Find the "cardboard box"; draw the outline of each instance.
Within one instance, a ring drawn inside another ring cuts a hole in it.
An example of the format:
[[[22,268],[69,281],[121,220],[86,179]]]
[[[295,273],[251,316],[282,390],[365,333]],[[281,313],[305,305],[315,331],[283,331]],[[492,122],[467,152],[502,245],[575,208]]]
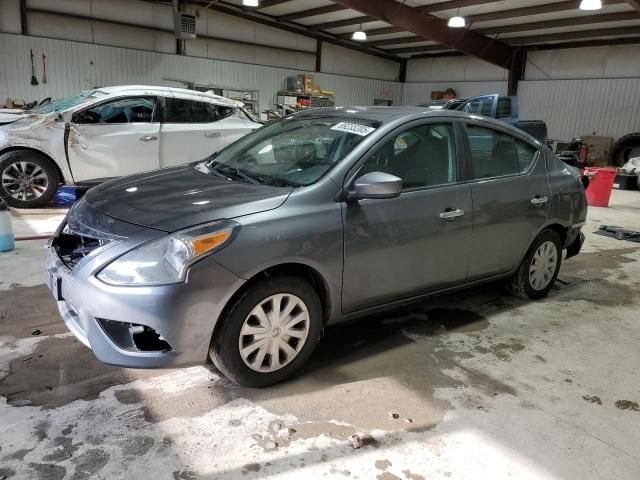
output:
[[[604,167],[609,165],[609,159],[614,141],[612,137],[592,136],[582,136],[580,140],[588,146],[587,164],[599,167]]]
[[[314,76],[306,74],[308,75],[301,75],[304,87],[304,92],[307,93],[312,93],[314,86],[313,81],[313,77]]]

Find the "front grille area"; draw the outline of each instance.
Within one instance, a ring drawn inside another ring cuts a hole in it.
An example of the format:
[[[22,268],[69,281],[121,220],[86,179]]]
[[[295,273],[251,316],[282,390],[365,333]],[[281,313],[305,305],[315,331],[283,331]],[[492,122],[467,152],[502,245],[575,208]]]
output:
[[[58,236],[53,239],[52,246],[56,251],[59,257],[66,266],[70,268],[74,267],[83,259],[97,249],[111,243],[112,240],[107,238],[97,238],[80,234],[70,230],[67,224]]]

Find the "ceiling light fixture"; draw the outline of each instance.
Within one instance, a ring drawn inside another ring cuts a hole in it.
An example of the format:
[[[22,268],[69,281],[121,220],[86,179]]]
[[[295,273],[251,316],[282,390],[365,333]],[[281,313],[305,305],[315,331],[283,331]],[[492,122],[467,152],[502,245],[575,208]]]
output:
[[[582,0],[579,6],[580,11],[581,10],[598,10],[602,9],[602,4],[601,0]]]
[[[454,28],[461,28],[465,27],[466,23],[464,17],[460,16],[459,9],[457,13],[457,14],[449,19],[448,24],[449,27]]]
[[[259,1],[257,0],[243,0],[242,3],[243,6],[250,7],[258,7],[259,5]]]
[[[354,32],[353,31],[352,40],[359,41],[366,41],[367,37],[366,33],[363,29],[361,24],[358,30]]]

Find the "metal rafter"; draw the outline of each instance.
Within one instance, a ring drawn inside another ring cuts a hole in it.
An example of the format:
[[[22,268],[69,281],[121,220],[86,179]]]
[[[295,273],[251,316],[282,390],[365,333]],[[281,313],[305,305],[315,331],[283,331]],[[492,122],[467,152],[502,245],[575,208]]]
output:
[[[306,26],[290,22],[280,22],[274,17],[263,13],[247,10],[234,5],[223,2],[216,2],[209,7],[210,10],[214,10],[226,14],[238,17],[272,27],[305,36],[353,50],[402,63],[402,59],[383,50],[372,47],[367,47],[359,43],[346,41],[338,38],[330,33],[311,31]],[[209,3],[205,0],[187,0],[187,2],[194,5],[203,6]],[[161,0],[154,0],[159,3],[166,3]],[[261,6],[265,3],[261,1]],[[312,54],[315,52],[308,52]]]
[[[344,8],[338,5],[331,5],[325,6],[299,11],[277,17],[279,21],[291,21],[303,18],[326,14],[331,13],[338,11],[344,10]]]
[[[263,9],[279,5],[284,3],[288,3],[293,0],[261,0],[257,9]]]
[[[465,17],[468,23],[474,23],[523,17],[539,14],[550,13],[572,10],[577,10],[580,2],[579,0],[570,0],[528,7],[524,7],[468,16]],[[384,27],[377,29],[367,30],[367,35],[372,36],[403,32],[403,29],[396,27]],[[625,3],[630,0],[604,0],[603,5],[609,5]],[[346,38],[350,37],[351,33],[340,34],[339,38]],[[631,0],[633,1],[640,2],[640,0]]]
[[[597,37],[632,35],[640,36],[640,26],[622,27],[580,31],[529,36],[515,37],[503,39],[503,41],[507,42],[511,45],[534,44],[542,44],[546,42],[563,41],[569,41]],[[444,47],[437,45],[432,46],[418,46],[394,49],[389,51],[395,54],[422,53],[441,51]]]
[[[450,0],[446,1],[440,2],[434,4],[418,6],[412,8],[419,14],[429,13],[485,4],[496,3],[502,0]],[[370,17],[365,15],[342,20],[312,25],[311,28],[315,30],[324,30],[370,22],[375,20]],[[402,31],[401,28],[395,31]],[[347,9],[343,7],[342,9]]]
[[[417,15],[414,9],[394,0],[379,0],[372,2],[365,0],[334,0],[334,2],[345,7],[351,8],[378,20],[382,20],[415,34],[426,40],[436,42],[441,45],[461,51],[467,54],[507,69],[512,66],[515,50],[510,46],[494,39],[489,38],[472,31],[452,29],[447,26],[447,22],[428,13]]]
[[[477,30],[478,33],[485,35],[492,35],[517,32],[547,29],[570,26],[587,25],[602,23],[633,20],[633,15],[628,12],[617,12],[619,13],[601,14],[597,15],[595,14],[563,19],[523,23],[487,28]],[[366,42],[365,44],[371,46],[383,46],[422,42],[425,39],[415,36],[390,39]],[[640,16],[636,16],[639,20]]]
[[[627,3],[630,5],[639,12],[640,12],[640,0],[627,0]]]

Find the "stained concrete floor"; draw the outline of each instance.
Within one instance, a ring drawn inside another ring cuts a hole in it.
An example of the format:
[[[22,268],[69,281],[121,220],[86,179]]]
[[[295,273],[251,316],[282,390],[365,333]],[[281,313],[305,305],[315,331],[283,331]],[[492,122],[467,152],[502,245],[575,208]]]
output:
[[[16,251],[0,255],[0,479],[51,479],[122,478],[193,479],[309,478],[393,480],[507,478],[530,479],[637,479],[640,475],[640,287],[640,245],[592,234],[602,223],[640,230],[640,192],[614,192],[611,208],[590,208],[583,254],[563,264],[558,284],[547,299],[531,303],[505,295],[499,285],[489,285],[330,329],[309,365],[293,380],[269,389],[253,390],[234,386],[207,366],[176,370],[130,370],[103,365],[67,332],[42,281],[43,241],[19,241]],[[51,215],[15,218],[21,231],[41,233],[52,226]],[[356,432],[363,440],[364,446],[356,451],[347,439]]]

